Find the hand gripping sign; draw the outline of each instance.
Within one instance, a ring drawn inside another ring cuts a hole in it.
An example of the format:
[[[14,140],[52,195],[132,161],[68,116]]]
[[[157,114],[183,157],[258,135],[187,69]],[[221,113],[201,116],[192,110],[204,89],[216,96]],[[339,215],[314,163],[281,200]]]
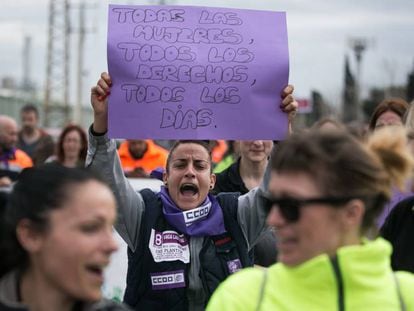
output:
[[[203,7],[171,6],[144,6],[110,5],[108,21],[108,65],[113,84],[109,101],[109,136],[114,138],[165,139],[285,139],[287,131],[287,117],[279,108],[281,90],[287,85],[289,65],[285,12],[277,12]]]

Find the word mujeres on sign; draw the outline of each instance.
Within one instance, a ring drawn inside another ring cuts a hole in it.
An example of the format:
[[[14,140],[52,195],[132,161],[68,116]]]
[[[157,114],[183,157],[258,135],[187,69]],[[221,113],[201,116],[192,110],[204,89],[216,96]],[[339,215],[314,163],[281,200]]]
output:
[[[200,28],[192,29],[188,28],[155,26],[149,26],[137,25],[133,32],[133,38],[138,39],[142,38],[146,40],[164,41],[167,43],[194,43],[198,44],[202,43],[207,44],[231,44],[236,45],[243,42],[243,37],[230,28]]]

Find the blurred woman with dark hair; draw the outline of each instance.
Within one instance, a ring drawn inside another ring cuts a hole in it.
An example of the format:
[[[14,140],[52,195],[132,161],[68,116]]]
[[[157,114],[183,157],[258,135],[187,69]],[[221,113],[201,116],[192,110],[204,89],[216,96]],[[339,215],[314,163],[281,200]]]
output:
[[[403,126],[403,122],[404,118],[409,106],[405,100],[401,98],[390,98],[382,101],[375,109],[371,117],[369,124],[369,129],[372,131],[381,127],[385,126],[394,125],[398,125]]]
[[[116,205],[114,196],[109,188],[100,178],[88,170],[54,165],[46,165],[23,171],[10,196],[8,204],[4,212],[4,229],[2,226],[0,245],[2,245],[0,272],[0,310],[59,310],[66,311],[75,310],[94,311],[127,310],[124,306],[102,299],[101,288],[104,280],[103,271],[110,261],[110,255],[118,248],[113,236],[112,226],[116,218]]]
[[[57,145],[56,156],[52,159],[54,163],[58,163],[66,167],[84,167],[87,151],[87,137],[86,133],[79,125],[73,124],[68,124],[62,131],[59,137]],[[47,162],[51,162],[50,160]]]

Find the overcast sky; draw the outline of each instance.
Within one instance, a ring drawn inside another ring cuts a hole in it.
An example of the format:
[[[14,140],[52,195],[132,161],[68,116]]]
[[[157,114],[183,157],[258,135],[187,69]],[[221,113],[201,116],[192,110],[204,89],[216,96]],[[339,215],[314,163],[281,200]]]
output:
[[[326,99],[334,105],[340,104],[343,82],[344,55],[350,54],[352,70],[357,71],[354,56],[349,46],[350,38],[366,38],[369,46],[363,55],[361,76],[364,93],[371,87],[405,83],[409,72],[414,69],[414,0],[277,0],[224,0],[194,1],[167,0],[167,4],[193,5],[287,11],[290,59],[290,83],[295,85],[297,97],[309,97],[311,90],[315,89],[321,92]],[[0,77],[11,76],[20,82],[22,78],[22,59],[24,36],[28,35],[32,37],[31,70],[30,78],[39,86],[44,86],[46,67],[48,0],[7,0],[2,2],[0,13]],[[107,7],[108,3],[128,4],[153,4],[156,0],[130,1],[85,0],[92,7],[86,11],[87,27],[96,31],[87,34],[85,46],[85,81],[84,90],[86,103],[88,90],[97,80],[101,71],[106,71],[106,55]],[[77,44],[77,35],[71,35],[72,49],[72,75],[76,72]],[[76,28],[79,1],[70,1],[73,8],[71,12],[72,26]],[[76,99],[73,88],[71,102]],[[76,85],[72,76],[71,84]]]

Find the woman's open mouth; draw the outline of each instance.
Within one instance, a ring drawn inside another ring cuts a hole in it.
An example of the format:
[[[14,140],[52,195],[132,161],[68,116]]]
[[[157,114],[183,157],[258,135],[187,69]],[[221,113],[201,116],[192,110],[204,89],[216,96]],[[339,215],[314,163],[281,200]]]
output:
[[[184,196],[193,196],[197,194],[198,194],[199,190],[197,186],[197,185],[190,183],[185,183],[181,185],[179,191],[180,189],[180,194]]]

